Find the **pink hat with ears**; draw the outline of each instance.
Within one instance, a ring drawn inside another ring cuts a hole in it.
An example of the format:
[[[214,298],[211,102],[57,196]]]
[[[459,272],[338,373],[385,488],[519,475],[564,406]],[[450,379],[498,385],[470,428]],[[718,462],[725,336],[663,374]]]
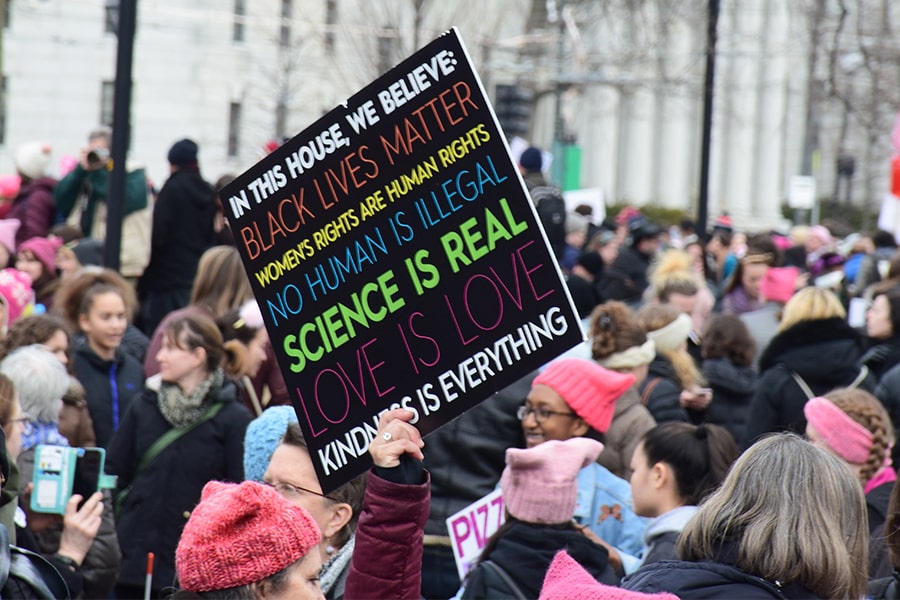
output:
[[[22,243],[16,251],[19,252],[26,250],[31,251],[50,273],[54,273],[56,268],[55,259],[56,251],[62,244],[62,240],[58,238],[33,237]]]
[[[564,550],[560,550],[554,558],[545,576],[539,600],[637,600],[642,599],[677,600],[677,596],[670,593],[651,594],[626,590],[622,588],[603,584],[599,582]]]
[[[6,248],[10,255],[14,254],[16,249],[15,236],[20,227],[21,223],[19,219],[12,218],[10,219],[4,219],[0,220],[0,243]]]
[[[21,179],[19,175],[4,175],[0,177],[0,197],[9,200],[11,200],[17,197],[21,187]]]
[[[15,322],[33,303],[33,294],[30,276],[13,268],[0,269],[0,295],[7,308],[7,322],[1,325],[8,326]]]

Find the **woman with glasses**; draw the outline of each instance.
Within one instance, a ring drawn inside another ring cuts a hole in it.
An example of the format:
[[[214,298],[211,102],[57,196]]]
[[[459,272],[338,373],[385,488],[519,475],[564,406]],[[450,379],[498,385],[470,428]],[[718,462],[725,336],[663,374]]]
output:
[[[355,542],[355,534],[366,484],[366,474],[355,478],[328,494],[323,494],[301,429],[295,421],[288,425],[282,441],[273,454],[263,478],[263,483],[271,486],[285,498],[293,503],[306,509],[318,525],[322,533],[321,541],[318,546],[323,565],[318,581],[327,600],[338,600],[344,597],[344,590]]]
[[[30,508],[31,487],[36,445],[41,444],[69,446],[57,428],[62,396],[68,387],[69,377],[60,361],[48,350],[37,344],[17,349],[0,361],[0,422],[7,439],[7,451],[11,460],[15,460],[18,468],[18,486],[20,514],[16,518],[16,545],[42,554],[51,561],[67,582],[73,597],[83,592],[84,597],[107,597],[113,586],[119,561],[119,553],[111,511],[104,514],[103,493],[97,492],[86,499],[76,494],[69,499],[63,516],[32,512]],[[16,481],[4,482],[3,487],[15,490]],[[20,516],[25,516],[24,527]]]
[[[252,417],[240,401],[235,386],[227,381],[222,370],[225,353],[221,332],[210,318],[196,316],[175,318],[166,326],[162,346],[157,355],[161,379],[158,389],[148,388],[130,404],[108,448],[107,473],[118,475],[117,504],[117,528],[122,549],[122,563],[116,588],[116,598],[143,598],[148,552],[154,552],[153,597],[158,597],[161,589],[171,586],[175,575],[175,550],[183,527],[200,498],[204,485],[211,480],[238,482],[243,480],[243,441],[246,428]]]
[[[588,437],[600,440],[610,427],[617,399],[629,390],[634,382],[634,376],[605,369],[592,361],[575,358],[563,358],[552,362],[534,379],[530,392],[518,413],[521,420],[527,448],[533,448],[549,440],[563,441],[576,437]],[[586,527],[606,545],[610,555],[610,564],[620,576],[631,572],[639,566],[646,520],[636,516],[633,510],[629,483],[595,462],[580,470],[578,477],[578,500],[574,516],[576,522]]]

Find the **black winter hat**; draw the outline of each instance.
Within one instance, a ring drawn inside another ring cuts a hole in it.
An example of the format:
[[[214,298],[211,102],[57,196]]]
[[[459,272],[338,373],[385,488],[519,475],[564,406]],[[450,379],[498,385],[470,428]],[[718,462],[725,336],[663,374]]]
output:
[[[174,143],[168,153],[168,162],[175,166],[186,166],[195,165],[198,161],[198,144],[192,140],[186,138]]]

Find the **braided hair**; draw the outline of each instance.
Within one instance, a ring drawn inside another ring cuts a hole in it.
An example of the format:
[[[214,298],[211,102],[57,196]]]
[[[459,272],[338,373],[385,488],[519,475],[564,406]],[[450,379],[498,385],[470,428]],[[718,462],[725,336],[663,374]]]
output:
[[[879,400],[869,392],[859,389],[836,389],[823,396],[832,402],[853,420],[869,430],[873,436],[873,444],[868,458],[861,468],[859,474],[860,480],[864,484],[877,474],[884,463],[885,458],[889,453],[894,440],[894,433],[892,423],[886,410]]]

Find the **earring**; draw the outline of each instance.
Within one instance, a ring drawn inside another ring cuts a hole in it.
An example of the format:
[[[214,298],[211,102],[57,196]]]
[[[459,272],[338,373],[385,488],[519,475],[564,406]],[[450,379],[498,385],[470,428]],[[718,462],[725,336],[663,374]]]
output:
[[[327,556],[329,556],[333,555],[336,549],[335,549],[333,545],[329,544],[328,546],[327,544],[325,551]]]

